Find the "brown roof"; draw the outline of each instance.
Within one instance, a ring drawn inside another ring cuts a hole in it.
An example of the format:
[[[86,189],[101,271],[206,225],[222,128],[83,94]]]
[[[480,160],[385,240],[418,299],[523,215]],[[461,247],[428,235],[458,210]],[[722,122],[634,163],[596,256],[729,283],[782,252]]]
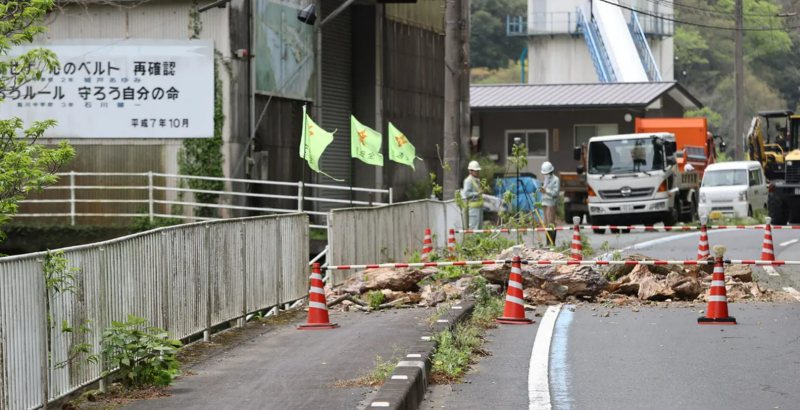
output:
[[[537,109],[568,108],[607,108],[612,107],[645,108],[667,92],[687,109],[700,109],[703,105],[676,82],[646,82],[644,83],[603,83],[581,84],[521,84],[475,85],[470,86],[470,109],[482,110],[516,108]]]

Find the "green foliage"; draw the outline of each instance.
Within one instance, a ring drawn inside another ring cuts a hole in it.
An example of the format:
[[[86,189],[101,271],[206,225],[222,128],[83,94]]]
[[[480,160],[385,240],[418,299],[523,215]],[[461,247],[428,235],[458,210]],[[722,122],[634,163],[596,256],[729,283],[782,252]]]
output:
[[[183,224],[183,221],[179,218],[172,218],[154,217],[151,223],[148,213],[144,211],[139,212],[142,216],[135,218],[129,229],[131,233],[135,233],[142,232],[158,228]]]
[[[45,281],[46,299],[46,316],[48,331],[48,338],[52,339],[51,334],[54,328],[50,314],[53,301],[61,295],[66,293],[77,294],[79,290],[75,283],[76,281],[75,274],[79,269],[69,267],[69,260],[63,257],[63,251],[53,251],[48,250],[42,260],[42,269]],[[73,343],[66,360],[53,364],[55,368],[60,369],[74,364],[80,368],[81,362],[92,363],[98,363],[99,355],[92,354],[92,345],[88,343]],[[91,321],[86,321],[76,329],[64,319],[61,324],[61,332],[74,334],[83,339],[92,331],[90,327]]]
[[[375,386],[382,385],[392,373],[396,367],[398,362],[400,359],[393,355],[391,359],[387,361],[383,360],[381,356],[377,355],[376,356],[374,368],[362,377],[359,381],[362,385]]]
[[[525,37],[511,37],[506,34],[506,16],[518,16],[525,15],[527,10],[527,3],[523,0],[473,0],[470,4],[471,13],[470,22],[470,67],[486,67],[490,69],[506,68],[509,60],[518,60],[525,45]]]
[[[378,310],[381,304],[385,303],[385,298],[383,293],[379,290],[372,290],[363,295],[362,298],[365,302],[369,303],[370,307],[374,310]]]
[[[118,376],[125,388],[141,388],[151,386],[168,386],[172,384],[175,377],[180,376],[179,363],[175,358],[178,348],[182,345],[180,341],[169,338],[170,334],[158,328],[152,327],[141,328],[148,319],[128,315],[127,322],[121,322],[113,321],[111,327],[106,328],[103,333],[101,342],[103,355],[109,360],[110,369],[119,368]],[[105,370],[103,377],[108,376],[110,372]]]
[[[328,238],[327,230],[320,228],[310,228],[309,233],[309,238],[315,240],[327,240]]]
[[[709,129],[712,133],[716,133],[723,124],[723,119],[722,115],[708,107],[704,107],[699,110],[690,110],[685,112],[684,115],[685,118],[706,118]]]
[[[795,3],[783,0],[743,0],[745,29],[777,29],[760,31],[752,30],[744,32],[745,81],[744,100],[744,118],[738,120],[747,123],[757,111],[793,108],[800,99],[800,92],[796,80],[800,74],[800,35],[796,31],[779,30],[781,26],[795,25],[794,18],[769,17],[784,12],[795,12]],[[733,147],[734,125],[733,94],[734,50],[733,31],[683,25],[677,27],[674,39],[675,49],[675,78],[688,88],[708,108],[709,112],[719,113],[721,117],[707,116],[714,133],[728,137],[729,146]],[[681,4],[686,7],[675,8],[677,19],[685,22],[733,28],[734,0],[682,0]],[[712,9],[719,13],[700,12],[695,8]]]
[[[470,69],[470,83],[475,85],[492,84],[507,84],[520,83],[522,78],[522,61],[509,61],[506,68],[491,69],[484,67],[474,67]],[[527,82],[527,77],[528,67],[526,62],[526,76],[524,77]],[[520,58],[518,56],[514,58]]]
[[[415,200],[429,199],[433,196],[438,196],[442,194],[442,187],[436,183],[436,173],[430,173],[429,179],[421,179],[411,184],[407,189],[405,193],[406,199],[410,201]]]
[[[63,165],[71,161],[76,154],[67,141],[61,142],[56,149],[49,149],[37,143],[46,130],[57,125],[55,120],[37,121],[25,130],[22,120],[18,118],[0,120],[0,180],[0,226],[7,224],[18,211],[18,204],[30,191],[40,191],[45,187],[56,183],[58,179],[55,175]],[[34,38],[47,30],[41,23],[54,4],[54,0],[21,0],[0,3],[0,13],[3,17],[3,22],[0,26],[0,55],[6,56],[13,47],[24,46],[33,42]],[[41,48],[35,48],[19,56],[2,60],[0,65],[0,103],[6,94],[19,89],[29,82],[40,80],[43,74],[51,72],[59,66],[56,55],[52,51]],[[5,234],[0,230],[0,241],[5,240]]]
[[[455,331],[446,330],[436,337],[437,347],[432,359],[434,372],[440,371],[454,378],[460,377],[470,363],[470,357],[474,349],[480,345],[481,341],[479,337],[479,328],[462,325],[457,326]]]
[[[462,266],[446,266],[441,268],[439,272],[433,276],[433,280],[454,279],[459,278],[465,275],[467,271],[466,267]]]
[[[215,52],[214,67],[214,132],[212,138],[189,138],[183,140],[181,149],[178,154],[179,173],[183,175],[214,177],[221,178],[225,176],[222,167],[224,160],[221,149],[223,144],[222,131],[226,118],[223,111],[224,98],[218,64],[224,64],[230,77],[231,69],[219,54]],[[224,182],[220,181],[190,179],[180,182],[195,190],[222,191],[225,187]],[[191,38],[198,38],[202,30],[202,26],[196,4],[190,13],[192,34]],[[194,197],[196,202],[200,203],[217,204],[221,195],[214,193],[199,193],[195,192]],[[201,207],[196,207],[195,216],[215,218],[219,216],[219,208]]]

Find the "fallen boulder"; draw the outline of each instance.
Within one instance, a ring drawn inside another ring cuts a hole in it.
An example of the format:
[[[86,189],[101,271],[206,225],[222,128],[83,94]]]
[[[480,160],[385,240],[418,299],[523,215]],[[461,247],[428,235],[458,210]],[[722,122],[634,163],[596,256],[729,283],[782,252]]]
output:
[[[440,290],[436,290],[432,285],[425,285],[420,293],[421,299],[418,305],[423,306],[434,307],[439,304],[445,302],[447,299],[447,295],[444,291]]]
[[[555,296],[562,299],[568,296],[595,296],[608,287],[608,282],[595,270],[589,266],[567,265],[522,265],[523,287],[542,289]],[[480,274],[484,276],[488,281],[496,283],[507,283],[510,272],[510,265],[488,265],[480,270]],[[567,257],[562,254],[537,249],[533,249],[521,246],[521,258],[527,260],[567,260]],[[500,254],[497,259],[511,259],[513,255],[513,248],[509,248]]]
[[[541,287],[544,282],[546,277],[555,271],[555,266],[551,265],[522,265],[521,268],[524,287]],[[479,273],[486,278],[489,282],[503,284],[507,282],[510,274],[510,264],[496,265],[488,265],[480,269]],[[528,260],[567,260],[568,258],[562,254],[538,249],[531,249],[524,245],[520,247],[521,253],[521,259]],[[514,255],[513,248],[509,248],[500,253],[496,258],[500,260],[511,260]]]
[[[672,271],[667,277],[667,284],[674,292],[676,297],[680,299],[690,300],[694,300],[702,293],[703,289],[700,281],[695,277],[687,274],[683,275]]]
[[[343,292],[351,294],[362,294],[372,290],[380,290],[387,289],[395,291],[414,291],[418,289],[418,282],[428,276],[438,273],[438,269],[432,268],[417,269],[409,268],[402,268],[398,269],[388,268],[381,268],[377,269],[367,269],[351,276],[346,280],[343,286]]]
[[[638,298],[644,300],[661,301],[675,297],[675,292],[669,288],[665,279],[662,279],[650,273],[650,275],[644,276],[639,282],[639,287]]]
[[[752,278],[753,271],[750,265],[727,265],[724,269],[725,277],[734,279],[738,280],[742,282],[753,282],[753,276]]]

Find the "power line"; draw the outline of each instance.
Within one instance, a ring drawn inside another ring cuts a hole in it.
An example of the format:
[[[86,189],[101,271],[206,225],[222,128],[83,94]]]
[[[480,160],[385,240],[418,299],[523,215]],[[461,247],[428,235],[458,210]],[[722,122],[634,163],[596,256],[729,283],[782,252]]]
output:
[[[674,8],[693,10],[710,13],[735,16],[734,12],[719,11],[717,10],[693,6],[672,1],[666,0],[645,0],[656,5],[666,4]],[[795,16],[782,16],[778,14],[742,14],[746,18],[750,17],[757,18],[776,18],[780,17],[782,18],[797,17]]]
[[[600,0],[601,2],[641,14],[676,23],[681,24],[707,28],[714,29],[734,31],[739,31],[739,29],[735,28],[702,24],[689,22],[672,18],[657,14],[650,13],[638,10],[626,4],[619,4],[606,0]],[[800,26],[787,26],[780,28],[742,28],[741,31],[783,31],[789,29],[798,29]]]

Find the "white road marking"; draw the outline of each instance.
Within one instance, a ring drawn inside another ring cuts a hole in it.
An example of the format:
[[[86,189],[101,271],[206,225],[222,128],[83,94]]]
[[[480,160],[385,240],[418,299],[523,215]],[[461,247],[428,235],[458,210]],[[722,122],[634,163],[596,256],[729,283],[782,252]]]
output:
[[[550,349],[553,333],[558,316],[561,309],[561,305],[547,307],[549,308],[543,316],[538,329],[533,347],[529,368],[529,410],[552,410],[549,383],[549,368]]]
[[[763,266],[764,270],[766,271],[768,275],[773,276],[780,276],[780,275],[773,266]]]
[[[800,239],[793,239],[779,244],[779,246],[783,246],[784,247],[790,245],[799,241],[800,241]]]
[[[791,287],[784,287],[783,290],[791,294],[796,300],[800,301],[800,292],[799,292],[795,289]]]

